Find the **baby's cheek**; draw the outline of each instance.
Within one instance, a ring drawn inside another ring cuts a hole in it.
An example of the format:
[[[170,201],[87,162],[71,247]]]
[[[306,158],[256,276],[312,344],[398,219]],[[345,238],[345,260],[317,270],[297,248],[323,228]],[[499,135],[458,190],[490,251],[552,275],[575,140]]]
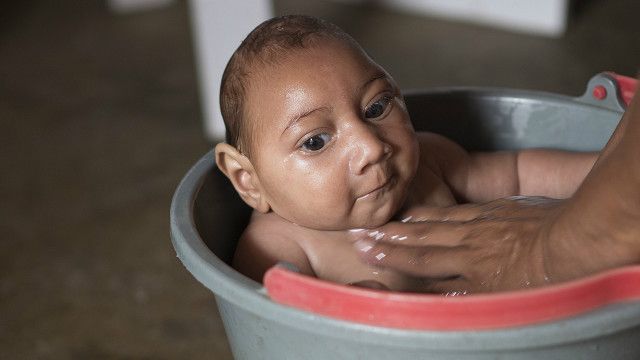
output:
[[[310,216],[316,216],[332,221],[342,221],[348,214],[347,212],[350,206],[350,200],[353,196],[349,184],[339,176],[335,175],[333,176],[327,176],[319,177],[314,180],[314,189],[303,199],[298,199],[309,210]]]

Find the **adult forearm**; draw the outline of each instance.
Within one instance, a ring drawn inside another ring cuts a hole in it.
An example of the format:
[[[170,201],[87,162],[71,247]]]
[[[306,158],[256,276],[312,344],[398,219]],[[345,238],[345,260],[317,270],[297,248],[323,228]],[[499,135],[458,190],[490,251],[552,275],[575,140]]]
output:
[[[640,96],[635,96],[614,134],[590,173],[575,194],[567,203],[554,228],[558,239],[565,238],[559,243],[561,247],[567,246],[577,250],[574,256],[597,256],[602,258],[600,265],[593,269],[582,269],[590,272],[597,271],[613,266],[617,266],[640,262]],[[597,262],[589,262],[594,267]]]
[[[619,225],[612,228],[619,230],[632,229],[637,231],[640,238],[640,209],[640,96],[635,96],[611,139],[589,175],[576,193],[575,200],[572,205],[579,209],[586,209],[594,224],[598,224],[611,231],[611,224]],[[608,219],[607,224],[597,219]]]

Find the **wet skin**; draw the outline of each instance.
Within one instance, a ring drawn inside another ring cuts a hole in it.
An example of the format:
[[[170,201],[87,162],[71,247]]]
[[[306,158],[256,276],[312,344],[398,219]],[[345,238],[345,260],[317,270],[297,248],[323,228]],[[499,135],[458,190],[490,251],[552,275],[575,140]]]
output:
[[[287,260],[298,266],[303,272],[344,283],[356,282],[362,279],[380,279],[385,283],[403,283],[404,276],[395,276],[394,272],[382,271],[360,263],[350,250],[351,242],[347,240],[346,229],[379,226],[389,221],[404,205],[410,187],[416,176],[419,158],[418,141],[397,86],[391,77],[360,50],[342,42],[329,41],[322,45],[295,51],[288,57],[257,72],[246,97],[252,100],[247,110],[248,117],[255,121],[256,140],[251,146],[251,163],[255,171],[251,179],[260,191],[263,212],[257,211],[240,242],[235,263],[245,273],[260,281],[263,271],[277,260]]]
[[[266,76],[259,71],[248,92],[247,98],[256,99],[258,104],[249,107],[248,116],[257,123],[256,132],[260,134],[252,145],[252,161],[259,178],[262,195],[273,211],[289,221],[304,227],[325,230],[338,230],[362,226],[371,227],[384,224],[400,209],[406,197],[409,184],[415,176],[418,163],[417,140],[397,87],[383,70],[354,49],[337,42],[329,48],[322,47],[300,50],[278,64],[265,68]]]
[[[484,204],[464,205],[438,209],[430,208],[413,209],[413,222],[388,224],[376,230],[384,235],[372,239],[366,234],[355,234],[360,240],[354,249],[368,263],[431,280],[431,284],[440,291],[489,292],[535,287],[572,280],[607,270],[640,263],[640,164],[638,157],[640,145],[640,95],[637,91],[632,101],[595,165],[573,196],[566,199],[530,198],[501,199]],[[391,239],[399,233],[408,238],[402,245]],[[387,255],[382,260],[375,256],[381,251]]]
[[[499,197],[530,192],[543,192],[561,195],[572,192],[593,163],[594,156],[578,156],[540,151],[516,153],[469,154],[457,145],[439,135],[414,132],[398,88],[392,78],[359,48],[350,43],[336,40],[322,40],[304,49],[292,50],[285,58],[253,69],[247,89],[246,118],[252,123],[249,154],[242,154],[226,143],[216,146],[216,159],[219,167],[229,178],[244,201],[256,210],[238,245],[233,265],[245,274],[259,281],[266,270],[278,261],[294,263],[303,273],[346,284],[372,280],[391,290],[416,291],[433,291],[430,283],[393,270],[386,270],[361,262],[352,248],[353,238],[348,230],[356,228],[373,228],[399,218],[416,206],[443,207],[462,201],[485,201]],[[572,181],[546,183],[519,181],[561,163],[572,176],[558,176]],[[532,165],[516,169],[518,163]]]

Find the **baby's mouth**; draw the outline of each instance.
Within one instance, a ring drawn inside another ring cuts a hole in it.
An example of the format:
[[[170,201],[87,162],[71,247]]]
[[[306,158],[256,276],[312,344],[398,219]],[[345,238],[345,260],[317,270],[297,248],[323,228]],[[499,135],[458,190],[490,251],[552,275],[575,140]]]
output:
[[[367,192],[362,195],[358,196],[356,201],[363,200],[371,198],[374,198],[383,193],[394,185],[395,185],[396,180],[396,176],[391,176],[391,177],[381,184],[373,189]]]

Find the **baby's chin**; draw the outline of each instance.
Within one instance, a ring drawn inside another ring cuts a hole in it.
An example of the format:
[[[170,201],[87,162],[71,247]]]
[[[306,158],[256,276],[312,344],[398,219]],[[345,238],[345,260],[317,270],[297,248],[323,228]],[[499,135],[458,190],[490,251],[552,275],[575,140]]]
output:
[[[330,222],[319,223],[312,221],[305,222],[305,221],[292,222],[297,225],[315,230],[324,231],[344,231],[356,229],[373,229],[384,225],[394,219],[393,214],[382,216],[378,214],[361,219],[343,219]]]
[[[369,216],[359,221],[355,221],[349,224],[348,228],[344,230],[361,229],[372,229],[380,227],[394,220],[394,217],[397,211],[394,208],[393,211],[388,211],[385,213],[376,213]]]
[[[373,209],[356,213],[337,215],[332,219],[328,218],[321,219],[317,218],[309,219],[301,219],[297,222],[291,221],[299,225],[316,230],[327,231],[341,231],[357,229],[374,229],[382,226],[395,219],[403,205],[403,199],[399,198],[394,201],[389,201],[377,206]]]
[[[370,219],[359,226],[355,227],[357,228],[372,229],[380,227],[388,223],[388,222],[393,220],[394,218],[393,214],[388,214],[390,215],[382,217],[378,216]]]

